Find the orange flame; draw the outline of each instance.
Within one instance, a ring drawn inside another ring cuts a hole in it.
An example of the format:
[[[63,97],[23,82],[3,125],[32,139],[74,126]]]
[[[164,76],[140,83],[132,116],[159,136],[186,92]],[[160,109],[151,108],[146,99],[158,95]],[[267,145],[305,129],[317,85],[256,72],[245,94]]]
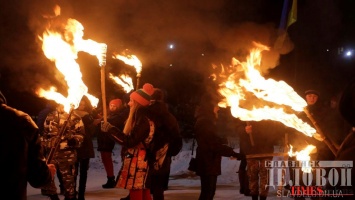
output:
[[[88,93],[88,89],[82,80],[82,76],[79,65],[76,61],[77,57],[79,51],[83,51],[95,56],[98,58],[99,64],[101,66],[105,65],[107,45],[102,43],[98,43],[92,40],[86,40],[82,39],[84,34],[83,32],[84,28],[81,23],[74,19],[68,19],[66,23],[62,34],[49,28],[43,34],[41,39],[43,43],[42,48],[46,57],[55,63],[58,70],[64,75],[68,88],[68,95],[66,98],[62,95],[56,92],[55,88],[53,87],[48,91],[40,89],[36,92],[40,97],[44,97],[55,101],[60,104],[63,104],[66,112],[69,112],[71,106],[77,108],[83,95],[87,96],[93,106],[96,107],[99,99]]]
[[[125,74],[119,75],[120,76],[115,76],[111,73],[109,73],[109,76],[114,82],[122,87],[126,93],[128,93],[134,89],[133,84],[132,78]]]
[[[115,53],[113,56],[113,58],[118,59],[122,61],[126,64],[132,66],[136,69],[137,76],[138,78],[141,74],[142,70],[142,64],[140,60],[139,60],[137,56],[133,55],[122,55]]]
[[[234,70],[229,74],[223,74],[227,80],[220,84],[219,93],[225,97],[225,100],[219,103],[220,106],[225,107],[230,106],[232,115],[237,118],[239,118],[243,121],[250,121],[271,120],[278,121],[289,127],[291,127],[308,136],[313,136],[316,132],[316,130],[308,124],[304,122],[295,114],[284,111],[287,110],[292,110],[298,112],[303,111],[303,108],[307,105],[306,101],[295,92],[288,84],[283,81],[276,81],[272,79],[265,79],[257,69],[261,62],[261,52],[265,50],[269,50],[269,48],[260,44],[256,44],[257,47],[251,51],[249,56],[246,62],[242,62],[234,58],[233,58],[231,68]],[[222,72],[226,73],[227,69]],[[249,104],[254,104],[251,106],[247,104]]]
[[[310,156],[309,156],[316,148],[315,146],[311,145],[309,145],[304,149],[298,152],[293,152],[292,148],[293,149],[292,145],[290,145],[290,149],[288,153],[290,157],[296,156],[296,158],[298,161],[302,161],[302,171],[306,173],[310,173],[312,169],[312,168],[309,161],[310,161]]]

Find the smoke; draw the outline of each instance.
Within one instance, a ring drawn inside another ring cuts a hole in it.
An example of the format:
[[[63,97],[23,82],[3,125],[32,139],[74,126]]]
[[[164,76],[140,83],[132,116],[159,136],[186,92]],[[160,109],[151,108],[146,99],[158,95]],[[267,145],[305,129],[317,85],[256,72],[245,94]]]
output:
[[[166,65],[171,62],[176,62],[185,67],[190,67],[197,71],[204,73],[210,69],[212,63],[227,63],[234,57],[245,59],[254,42],[261,43],[272,48],[263,54],[262,70],[265,74],[270,69],[278,66],[280,55],[290,52],[293,47],[292,42],[286,38],[282,49],[276,50],[273,47],[278,35],[277,22],[250,22],[258,16],[262,17],[260,11],[263,5],[254,4],[250,2],[241,1],[232,5],[230,0],[208,1],[199,0],[195,1],[182,0],[176,1],[168,1],[160,0],[156,1],[134,0],[127,1],[119,0],[76,0],[46,1],[36,0],[31,2],[17,0],[23,3],[21,9],[14,7],[25,22],[29,30],[25,32],[18,31],[17,34],[23,34],[13,39],[18,55],[7,58],[5,66],[14,74],[21,74],[21,81],[17,81],[15,85],[25,90],[31,90],[35,88],[55,83],[65,85],[52,62],[45,58],[41,49],[41,42],[38,38],[42,35],[51,18],[55,18],[54,5],[59,5],[61,9],[61,19],[72,18],[80,22],[84,27],[84,39],[90,39],[108,45],[108,58],[112,53],[128,49],[142,61],[144,67],[150,67],[158,65]],[[79,65],[87,65],[82,69],[94,71],[86,74],[97,74],[97,63],[84,61]],[[203,53],[206,58],[207,62],[198,61]],[[167,49],[170,43],[175,45],[175,49]],[[117,63],[107,63],[108,69]],[[246,7],[250,13],[242,12]],[[26,40],[15,40],[24,36]],[[15,29],[21,29],[18,24]],[[16,48],[26,46],[20,50]],[[115,59],[111,62],[120,62]]]

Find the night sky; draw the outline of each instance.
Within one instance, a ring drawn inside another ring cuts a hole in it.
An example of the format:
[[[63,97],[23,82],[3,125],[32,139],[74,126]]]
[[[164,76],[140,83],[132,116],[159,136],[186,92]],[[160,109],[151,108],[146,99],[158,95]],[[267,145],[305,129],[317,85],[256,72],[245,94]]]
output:
[[[7,98],[8,104],[34,115],[45,106],[46,100],[36,97],[35,90],[39,87],[54,85],[65,90],[65,83],[52,62],[44,56],[38,36],[42,35],[47,17],[54,16],[53,8],[57,3],[61,8],[61,19],[72,18],[78,20],[85,28],[83,38],[108,44],[107,72],[118,73],[126,72],[135,78],[135,70],[118,60],[111,59],[112,52],[121,52],[126,49],[139,58],[143,64],[141,83],[149,82],[157,87],[164,88],[168,93],[169,102],[173,104],[191,102],[204,90],[207,77],[213,72],[211,65],[229,65],[232,57],[244,60],[254,41],[272,47],[277,37],[284,0],[158,0],[154,1],[138,0],[62,0],[58,1],[28,0],[14,0],[8,1],[0,0],[0,37],[1,43],[0,88]],[[355,49],[355,8],[352,0],[298,0],[298,21],[288,28],[288,38],[280,50],[272,49],[262,57],[265,76],[285,81],[301,95],[305,89],[313,88],[321,91],[324,99],[337,95],[354,74],[354,58],[342,56],[349,47]],[[100,97],[100,70],[96,58],[85,53],[79,53],[78,58],[84,82],[88,87],[91,94]],[[121,95],[122,90],[106,78],[108,98]],[[174,44],[174,49],[169,49],[169,44]]]

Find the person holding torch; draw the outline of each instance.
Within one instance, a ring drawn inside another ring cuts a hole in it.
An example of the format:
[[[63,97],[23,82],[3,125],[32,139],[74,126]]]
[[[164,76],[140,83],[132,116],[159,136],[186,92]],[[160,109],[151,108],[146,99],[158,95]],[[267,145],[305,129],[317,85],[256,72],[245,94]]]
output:
[[[64,111],[64,106],[59,104],[56,108],[56,110],[48,114],[44,123],[43,143],[44,147],[48,149],[52,149],[55,144],[59,141],[59,148],[54,153],[53,158],[49,162],[56,165],[58,170],[60,170],[63,179],[64,187],[65,191],[64,192],[65,200],[76,200],[75,176],[76,174],[75,169],[75,165],[77,161],[77,150],[80,146],[83,140],[83,136],[85,133],[84,125],[81,117],[71,110],[69,114]],[[51,183],[43,187],[42,188],[42,194],[47,194],[51,200],[58,200],[57,189],[54,180],[52,180]],[[62,134],[60,133],[63,129],[63,137],[57,137]],[[62,128],[66,124],[68,125],[62,129]]]
[[[130,94],[130,103],[129,101],[130,110],[128,118],[122,131],[108,122],[102,122],[101,127],[101,131],[107,134],[109,134],[114,138],[116,142],[120,144],[125,148],[125,152],[123,152],[125,156],[119,175],[116,187],[127,189],[129,189],[130,200],[151,200],[152,198],[150,193],[149,184],[148,162],[146,158],[147,151],[147,147],[154,136],[154,123],[148,119],[147,111],[147,107],[150,103],[151,97],[154,91],[153,85],[147,83],[144,84],[142,89],[139,89]]]

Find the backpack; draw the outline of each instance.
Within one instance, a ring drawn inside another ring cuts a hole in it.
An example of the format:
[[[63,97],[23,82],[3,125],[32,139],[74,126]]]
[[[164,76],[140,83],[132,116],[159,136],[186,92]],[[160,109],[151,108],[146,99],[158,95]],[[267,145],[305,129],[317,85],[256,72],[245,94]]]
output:
[[[169,146],[167,154],[170,156],[175,156],[181,151],[183,144],[183,139],[180,133],[179,128],[177,121],[174,116],[171,115],[171,117],[175,122],[176,120],[176,126],[171,128],[169,131]]]
[[[161,119],[161,123],[154,123],[155,125],[154,136],[148,145],[146,146],[148,159],[151,168],[157,171],[161,169],[165,163],[166,156],[172,157],[170,156],[175,156],[181,151],[183,143],[182,138],[179,131],[179,127],[176,118],[170,113],[163,119]]]

